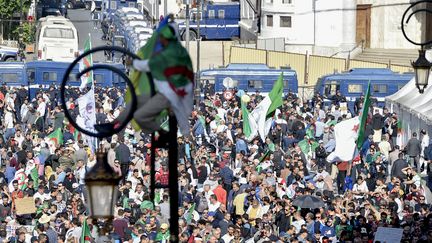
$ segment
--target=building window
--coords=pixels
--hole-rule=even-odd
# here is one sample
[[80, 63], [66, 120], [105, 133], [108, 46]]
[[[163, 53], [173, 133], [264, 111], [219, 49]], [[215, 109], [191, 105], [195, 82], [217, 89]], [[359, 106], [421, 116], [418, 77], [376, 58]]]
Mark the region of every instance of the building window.
[[110, 5], [110, 9], [117, 9], [117, 2], [115, 1], [111, 1]]
[[208, 18], [210, 19], [214, 19], [215, 17], [215, 10], [209, 10], [208, 13]]
[[292, 4], [292, 0], [282, 0], [282, 4]]
[[224, 19], [224, 10], [218, 10], [218, 18], [220, 19]]
[[280, 27], [286, 27], [291, 28], [292, 26], [291, 16], [280, 16]]
[[267, 26], [269, 27], [273, 27], [273, 15], [268, 15], [266, 16], [267, 20]]

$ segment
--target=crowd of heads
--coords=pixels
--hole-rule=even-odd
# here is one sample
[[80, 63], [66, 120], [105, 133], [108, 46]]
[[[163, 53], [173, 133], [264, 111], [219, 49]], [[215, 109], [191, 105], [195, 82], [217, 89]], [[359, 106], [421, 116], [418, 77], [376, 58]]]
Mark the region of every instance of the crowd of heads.
[[[432, 242], [430, 204], [427, 200], [428, 188], [432, 183], [432, 168], [429, 162], [432, 154], [427, 131], [423, 130], [406, 141], [398, 141], [398, 116], [385, 108], [378, 110], [376, 105], [371, 107], [365, 131], [365, 141], [354, 160], [329, 162], [326, 157], [335, 149], [335, 125], [360, 113], [362, 108], [363, 98], [359, 98], [349, 110], [345, 109], [343, 96], [338, 92], [327, 104], [318, 93], [306, 101], [291, 93], [284, 95], [283, 104], [274, 115], [271, 129], [263, 141], [260, 137], [250, 139], [243, 133], [242, 98], [235, 95], [227, 101], [222, 94], [215, 94], [213, 85], [207, 84], [202, 89], [206, 96], [196, 106], [191, 116], [191, 132], [189, 136], [178, 136], [179, 207], [179, 242], [372, 242], [379, 227], [403, 229], [402, 242]], [[81, 239], [84, 220], [89, 227], [93, 241], [164, 242], [170, 238], [170, 198], [167, 189], [156, 190], [154, 199], [150, 197], [150, 184], [151, 140], [149, 135], [134, 130], [130, 125], [122, 132], [101, 141], [100, 145], [107, 151], [108, 163], [122, 178], [112, 220], [90, 219], [86, 199], [85, 174], [96, 162], [92, 141], [69, 125], [59, 104], [58, 89], [38, 90], [36, 97], [31, 100], [25, 88], [9, 88], [3, 85], [0, 89], [0, 113], [2, 124], [0, 143], [1, 160], [0, 177], [1, 198], [0, 205], [0, 238], [6, 241], [33, 242], [76, 242]], [[113, 88], [108, 90], [96, 89], [96, 123], [112, 122], [125, 108], [123, 91]], [[169, 186], [168, 150], [156, 149], [156, 185]], [[29, 197], [34, 200], [36, 209], [33, 213], [17, 214], [17, 203]], [[79, 115], [77, 99], [81, 94], [76, 90], [69, 93], [67, 106], [73, 118]], [[265, 97], [256, 92], [249, 93], [250, 101], [246, 105], [251, 112]], [[301, 198], [314, 198], [314, 204], [307, 208]], [[62, 141], [52, 137], [57, 128], [61, 130]]]

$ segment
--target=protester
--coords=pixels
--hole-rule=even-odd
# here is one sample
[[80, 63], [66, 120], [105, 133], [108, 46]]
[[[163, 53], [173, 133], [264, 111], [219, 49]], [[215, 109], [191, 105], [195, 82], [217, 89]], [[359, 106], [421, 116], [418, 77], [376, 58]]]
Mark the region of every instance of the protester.
[[[222, 94], [214, 94], [209, 84], [202, 89], [208, 91], [195, 109], [190, 120], [191, 134], [179, 137], [179, 180], [180, 184], [179, 221], [181, 242], [365, 242], [373, 240], [377, 227], [403, 228], [403, 242], [432, 242], [432, 232], [429, 221], [431, 217], [428, 185], [432, 185], [431, 149], [426, 130], [421, 131], [420, 141], [414, 132], [411, 139], [403, 144], [397, 143], [393, 130], [389, 129], [397, 118], [397, 114], [384, 114], [376, 107], [369, 112], [371, 133], [365, 133], [366, 140], [360, 150], [360, 156], [352, 160], [329, 163], [327, 157], [335, 148], [335, 125], [359, 113], [345, 113], [335, 106], [345, 99], [340, 93], [336, 95], [334, 104], [325, 104], [317, 93], [312, 100], [304, 102], [292, 93], [286, 94], [264, 142], [259, 136], [250, 140], [244, 135], [240, 96], [226, 101]], [[1, 199], [0, 204], [0, 237], [6, 242], [34, 242], [38, 241], [59, 242], [82, 240], [84, 228], [89, 228], [90, 236], [95, 242], [166, 242], [169, 238], [169, 196], [166, 190], [157, 190], [154, 203], [150, 198], [150, 135], [134, 131], [130, 125], [125, 131], [101, 141], [108, 154], [108, 162], [122, 178], [113, 221], [85, 220], [89, 213], [86, 206], [84, 175], [95, 163], [92, 141], [74, 130], [64, 117], [55, 89], [41, 90], [33, 101], [24, 95], [22, 106], [10, 105], [23, 88], [1, 87], [4, 105], [0, 109], [3, 121], [0, 140], [0, 157], [2, 162], [0, 177]], [[118, 115], [126, 103], [121, 99], [125, 91], [115, 88], [104, 90], [96, 88], [97, 123], [106, 123], [111, 116]], [[158, 148], [156, 162], [156, 184], [169, 185], [168, 152]], [[294, 206], [292, 202], [302, 195], [313, 195], [324, 203], [324, 207], [310, 209]], [[29, 196], [35, 200], [36, 210], [33, 214], [17, 215], [16, 201]], [[70, 113], [75, 117], [79, 114], [75, 101], [80, 95], [79, 90], [69, 90], [75, 98], [69, 101]], [[260, 94], [249, 93], [250, 100], [246, 105], [250, 111], [264, 98]]]

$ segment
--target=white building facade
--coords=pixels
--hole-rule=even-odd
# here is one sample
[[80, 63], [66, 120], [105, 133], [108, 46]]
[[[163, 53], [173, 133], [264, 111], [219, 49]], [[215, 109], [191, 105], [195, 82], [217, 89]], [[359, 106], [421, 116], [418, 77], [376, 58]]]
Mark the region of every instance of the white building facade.
[[[365, 27], [370, 29], [370, 36], [365, 36], [369, 42], [368, 47], [373, 48], [398, 49], [418, 49], [419, 47], [412, 44], [405, 39], [401, 30], [401, 22], [404, 11], [408, 8], [410, 4], [416, 2], [416, 0], [357, 0], [358, 6], [362, 6], [366, 12], [362, 18], [356, 21], [362, 21], [363, 18], [370, 19], [369, 24]], [[408, 36], [415, 41], [420, 41], [426, 34], [430, 35], [431, 29], [430, 31], [431, 24], [426, 17], [426, 15], [418, 14], [410, 18], [409, 24], [405, 24], [405, 30]], [[360, 29], [358, 35], [362, 33]], [[428, 23], [430, 27], [428, 28]]]
[[258, 37], [262, 39], [273, 38], [285, 38], [285, 50], [290, 51], [303, 53], [307, 51], [312, 54], [327, 55], [331, 55], [348, 51], [356, 47], [356, 0], [262, 0], [261, 29], [261, 35]]

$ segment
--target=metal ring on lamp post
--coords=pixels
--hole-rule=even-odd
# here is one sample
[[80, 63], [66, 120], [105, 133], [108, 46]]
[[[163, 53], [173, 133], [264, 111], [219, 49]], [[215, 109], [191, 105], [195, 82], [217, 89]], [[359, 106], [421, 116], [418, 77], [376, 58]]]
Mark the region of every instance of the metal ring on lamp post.
[[405, 19], [408, 12], [408, 11], [417, 5], [423, 3], [428, 3], [432, 4], [432, 1], [428, 0], [421, 0], [410, 5], [405, 11], [402, 17], [401, 24], [401, 29], [404, 36], [409, 42], [415, 45], [421, 46], [422, 47], [426, 45], [432, 44], [432, 40], [430, 40], [423, 42], [416, 42], [410, 39], [407, 35], [405, 31], [405, 27], [404, 24], [408, 24], [409, 21], [412, 16], [420, 12], [425, 12], [431, 14], [432, 14], [432, 10], [426, 8], [422, 8], [414, 11], [407, 17], [406, 22]]
[[[107, 69], [112, 71], [119, 75], [123, 79], [124, 79], [129, 88], [132, 98], [131, 105], [131, 109], [130, 109], [126, 119], [116, 128], [115, 128], [109, 132], [101, 132], [97, 133], [91, 132], [80, 127], [71, 116], [66, 105], [65, 95], [66, 87], [65, 89], [70, 74], [75, 66], [82, 59], [90, 54], [101, 51], [116, 51], [132, 57], [134, 59], [140, 59], [140, 57], [133, 53], [123, 48], [112, 46], [101, 46], [87, 51], [82, 54], [71, 63], [67, 69], [62, 80], [60, 88], [60, 94], [61, 104], [64, 111], [66, 117], [72, 125], [79, 131], [89, 136], [101, 138], [109, 137], [119, 132], [126, 127], [128, 123], [132, 118], [137, 106], [137, 98], [134, 87], [132, 83], [125, 73], [118, 69], [112, 66], [101, 64], [95, 65], [87, 68], [82, 71], [76, 75], [78, 78], [90, 71], [100, 69]], [[150, 82], [152, 93], [154, 92], [154, 86], [153, 82]], [[150, 75], [148, 72], [147, 74], [149, 77]]]

